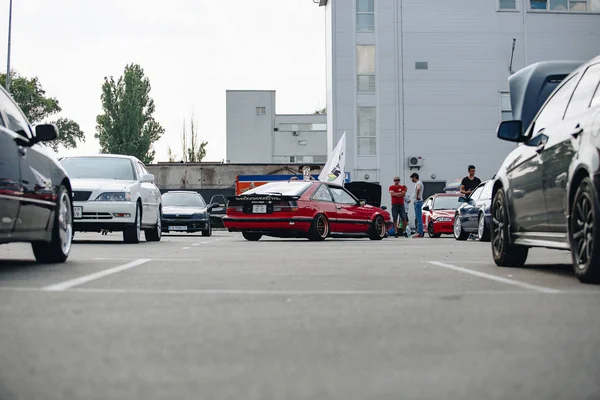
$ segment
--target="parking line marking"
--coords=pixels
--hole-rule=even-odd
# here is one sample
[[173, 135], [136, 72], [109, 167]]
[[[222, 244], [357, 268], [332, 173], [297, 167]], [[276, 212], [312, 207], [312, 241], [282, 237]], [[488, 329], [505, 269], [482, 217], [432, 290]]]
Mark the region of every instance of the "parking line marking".
[[190, 247], [182, 247], [182, 250], [186, 250], [191, 248]]
[[194, 246], [198, 246], [201, 244], [199, 243], [195, 243], [191, 245], [193, 246], [196, 247]]
[[104, 277], [113, 274], [127, 270], [139, 266], [152, 260], [150, 259], [137, 259], [137, 260], [112, 268], [88, 275], [63, 282], [45, 287], [41, 290], [48, 291], [63, 291], [79, 285], [93, 281]]
[[[192, 262], [199, 261], [202, 259], [196, 258], [152, 258], [151, 261], [156, 262], [174, 262], [172, 261], [181, 262]], [[103, 261], [120, 261], [133, 260], [137, 260], [137, 258], [135, 257], [123, 257], [121, 258], [94, 258], [94, 260]]]
[[464, 268], [449, 264], [435, 261], [430, 261], [429, 264], [435, 265], [440, 267], [449, 269], [480, 277], [518, 287], [533, 290], [539, 292], [551, 294], [555, 294], [562, 293], [562, 290], [555, 289], [534, 285], [497, 276], [465, 268]]

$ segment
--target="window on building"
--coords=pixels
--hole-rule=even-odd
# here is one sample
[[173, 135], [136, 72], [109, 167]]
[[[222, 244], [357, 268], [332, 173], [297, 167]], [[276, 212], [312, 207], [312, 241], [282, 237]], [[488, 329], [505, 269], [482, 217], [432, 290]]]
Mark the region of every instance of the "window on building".
[[266, 107], [256, 107], [256, 115], [265, 115], [266, 113]]
[[516, 10], [517, 8], [516, 0], [499, 0], [499, 1], [498, 5], [500, 10]]
[[374, 32], [375, 19], [374, 16], [374, 0], [356, 0], [357, 18], [357, 32]]
[[326, 163], [327, 159], [327, 156], [323, 155], [318, 155], [320, 156], [313, 156], [313, 162], [316, 163]]
[[281, 123], [277, 126], [279, 127], [279, 131], [290, 132], [300, 132], [300, 131], [304, 132], [311, 131], [312, 129], [312, 124], [306, 123]]
[[306, 146], [307, 145], [307, 141], [305, 140], [299, 140], [298, 143], [298, 145], [302, 146]]
[[512, 107], [511, 108], [510, 96], [508, 92], [500, 92], [500, 101], [501, 119], [502, 121], [513, 120]]
[[357, 151], [359, 155], [372, 155], [376, 154], [376, 147], [377, 143], [376, 138], [376, 111], [375, 107], [358, 107], [358, 131], [357, 138], [358, 142]]
[[375, 46], [369, 45], [361, 45], [356, 47], [357, 51], [357, 85], [359, 93], [371, 93], [375, 92]]
[[312, 124], [311, 129], [313, 131], [326, 131], [327, 129], [327, 124]]
[[600, 2], [587, 0], [530, 0], [530, 8], [533, 10], [562, 11], [585, 12], [600, 12]]

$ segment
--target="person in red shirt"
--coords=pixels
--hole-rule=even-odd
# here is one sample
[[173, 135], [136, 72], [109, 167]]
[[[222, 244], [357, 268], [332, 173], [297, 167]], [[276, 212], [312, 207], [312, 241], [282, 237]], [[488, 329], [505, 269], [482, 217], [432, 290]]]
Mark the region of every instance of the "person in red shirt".
[[407, 187], [403, 185], [400, 185], [400, 178], [395, 176], [393, 185], [389, 187], [389, 192], [391, 196], [392, 210], [392, 215], [394, 223], [395, 235], [396, 239], [398, 237], [399, 227], [398, 223], [400, 218], [402, 222], [402, 226], [406, 227], [408, 223], [408, 220], [404, 203], [405, 202], [404, 198], [407, 191]]

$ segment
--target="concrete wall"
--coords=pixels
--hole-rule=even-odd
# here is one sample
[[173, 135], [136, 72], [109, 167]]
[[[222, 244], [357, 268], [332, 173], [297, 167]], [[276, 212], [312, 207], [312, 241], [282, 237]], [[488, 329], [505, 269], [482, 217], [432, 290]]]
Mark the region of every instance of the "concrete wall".
[[[230, 189], [235, 188], [236, 175], [262, 175], [273, 174], [286, 175], [295, 173], [302, 174], [302, 165], [251, 164], [233, 164], [211, 163], [191, 163], [187, 164], [177, 163], [161, 163], [146, 166], [150, 173], [155, 175], [156, 181], [156, 185], [162, 190], [191, 189], [195, 190], [204, 189]], [[313, 174], [319, 174], [323, 166], [316, 165], [312, 165]]]
[[[365, 173], [385, 187], [396, 174], [412, 189], [407, 161], [409, 156], [422, 156], [425, 165], [418, 171], [422, 180], [449, 183], [465, 175], [468, 164], [475, 164], [479, 178], [488, 180], [496, 173], [502, 161], [515, 145], [497, 139], [495, 132], [501, 119], [500, 92], [507, 91], [512, 42], [516, 38], [513, 72], [537, 61], [553, 59], [575, 59], [586, 60], [600, 53], [600, 13], [562, 13], [529, 11], [528, 0], [517, 0], [518, 11], [498, 11], [498, 1], [455, 0], [449, 3], [418, 0], [375, 0], [375, 31], [370, 33], [356, 32], [356, 0], [331, 0], [326, 7], [328, 56], [328, 148], [334, 147], [344, 131], [348, 133], [346, 160], [353, 179], [362, 180]], [[360, 157], [357, 152], [357, 109], [361, 106], [376, 107], [377, 154]], [[357, 92], [356, 45], [375, 45], [375, 94], [366, 94]], [[428, 69], [416, 69], [416, 62], [427, 62]], [[389, 196], [384, 196], [382, 204], [390, 206]]]

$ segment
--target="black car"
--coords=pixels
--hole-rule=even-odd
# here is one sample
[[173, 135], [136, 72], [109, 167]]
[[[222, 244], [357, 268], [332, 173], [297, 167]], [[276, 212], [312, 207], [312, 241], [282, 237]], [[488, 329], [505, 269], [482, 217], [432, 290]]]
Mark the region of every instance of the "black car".
[[[499, 138], [520, 143], [518, 147], [509, 154], [498, 172], [493, 191], [491, 236], [494, 262], [500, 266], [522, 266], [526, 262], [529, 248], [538, 247], [571, 250], [575, 275], [583, 282], [600, 282], [600, 206], [599, 202], [600, 178], [600, 55], [578, 67], [563, 80], [544, 103], [528, 126], [519, 120], [501, 122], [497, 133]], [[529, 93], [540, 93], [540, 86], [553, 78], [552, 74], [540, 77], [534, 75], [529, 80], [517, 79], [511, 87], [511, 102], [515, 104], [512, 92], [516, 92], [515, 98], [525, 97]], [[525, 108], [531, 103], [520, 101], [521, 107]], [[528, 113], [518, 111], [522, 116]]]
[[73, 215], [71, 187], [67, 173], [47, 149], [40, 143], [57, 139], [58, 131], [55, 125], [38, 125], [33, 130], [23, 113], [7, 92], [0, 86], [0, 244], [12, 242], [31, 242], [36, 261], [47, 263], [58, 263], [66, 261], [70, 253], [73, 231]]
[[205, 202], [203, 197], [199, 193], [191, 191], [170, 191], [162, 194], [162, 215], [161, 224], [163, 232], [188, 232], [192, 233], [201, 231], [203, 236], [212, 236], [212, 226], [210, 220], [210, 213], [213, 208], [219, 206], [217, 203], [208, 205]]
[[491, 210], [493, 181], [486, 181], [478, 185], [472, 193], [467, 197], [460, 197], [458, 201], [462, 203], [457, 209], [454, 218], [454, 238], [461, 241], [467, 240], [470, 234], [477, 234], [479, 241], [486, 242], [490, 242], [490, 232]]
[[211, 196], [210, 204], [215, 204], [214, 208], [210, 211], [210, 220], [213, 227], [224, 228], [223, 222], [223, 218], [226, 214], [227, 201], [224, 195], [219, 194]]

